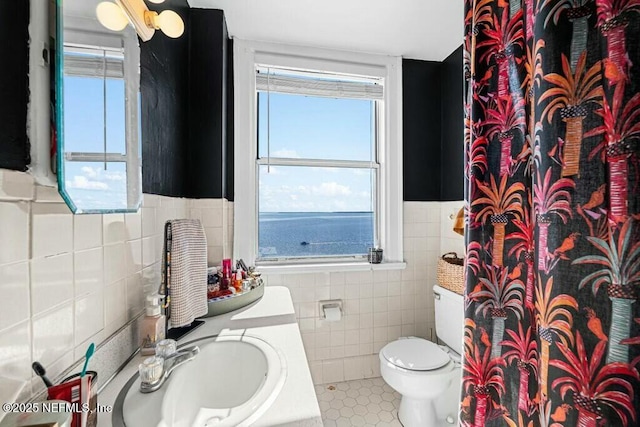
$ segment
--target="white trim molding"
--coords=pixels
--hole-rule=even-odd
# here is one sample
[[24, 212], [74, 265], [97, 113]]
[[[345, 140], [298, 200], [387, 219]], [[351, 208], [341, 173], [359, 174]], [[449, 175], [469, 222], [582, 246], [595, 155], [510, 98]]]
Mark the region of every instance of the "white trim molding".
[[[379, 185], [377, 203], [380, 224], [378, 240], [384, 251], [384, 262], [403, 266], [403, 210], [402, 117], [402, 59], [397, 57], [350, 52], [234, 39], [234, 210], [234, 259], [242, 258], [250, 265], [255, 265], [258, 229], [257, 197], [258, 179], [256, 168], [257, 150], [257, 119], [256, 66], [268, 65], [303, 71], [318, 70], [356, 77], [376, 77], [384, 80], [384, 100], [379, 103], [384, 110], [384, 120], [378, 124], [378, 137]], [[314, 268], [315, 264], [304, 264]]]

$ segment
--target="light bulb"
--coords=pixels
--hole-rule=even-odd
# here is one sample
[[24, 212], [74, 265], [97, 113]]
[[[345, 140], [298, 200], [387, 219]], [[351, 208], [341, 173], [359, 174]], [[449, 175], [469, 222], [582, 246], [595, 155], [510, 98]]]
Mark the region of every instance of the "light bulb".
[[160, 4], [164, 2], [164, 0], [149, 0], [149, 2], [156, 4]]
[[184, 23], [181, 18], [176, 12], [169, 10], [165, 10], [158, 15], [156, 19], [158, 26], [164, 34], [172, 38], [178, 38], [183, 34], [184, 30]]
[[106, 1], [98, 4], [96, 8], [96, 14], [99, 21], [106, 28], [113, 31], [121, 31], [128, 25], [129, 21], [120, 7], [116, 4], [111, 2]]

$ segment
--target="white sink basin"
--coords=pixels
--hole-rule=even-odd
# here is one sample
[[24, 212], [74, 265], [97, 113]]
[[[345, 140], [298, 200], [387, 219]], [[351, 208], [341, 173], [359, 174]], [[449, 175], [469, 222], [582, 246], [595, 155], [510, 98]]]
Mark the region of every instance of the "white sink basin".
[[248, 426], [262, 416], [276, 398], [283, 386], [287, 371], [284, 357], [268, 343], [258, 338], [246, 336], [223, 336], [189, 343], [200, 347], [200, 352], [194, 360], [177, 368], [160, 390], [146, 395], [139, 391], [140, 379], [136, 380], [128, 391], [123, 403], [123, 418], [126, 426], [182, 427], [205, 427]]

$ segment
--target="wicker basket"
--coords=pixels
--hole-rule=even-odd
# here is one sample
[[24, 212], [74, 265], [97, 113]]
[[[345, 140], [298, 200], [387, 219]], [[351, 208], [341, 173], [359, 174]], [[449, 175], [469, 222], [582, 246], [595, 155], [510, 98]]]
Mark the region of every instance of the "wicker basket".
[[459, 258], [455, 252], [450, 252], [445, 254], [438, 260], [437, 269], [437, 278], [439, 285], [445, 288], [461, 295], [464, 293], [464, 258]]

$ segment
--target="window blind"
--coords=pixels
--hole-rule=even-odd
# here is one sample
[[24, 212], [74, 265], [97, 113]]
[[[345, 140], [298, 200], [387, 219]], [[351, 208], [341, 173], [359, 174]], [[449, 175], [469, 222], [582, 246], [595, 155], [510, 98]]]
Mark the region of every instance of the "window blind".
[[376, 100], [382, 100], [384, 97], [384, 87], [379, 83], [363, 81], [355, 81], [333, 80], [314, 78], [304, 78], [296, 76], [277, 74], [272, 74], [256, 71], [256, 90], [264, 92], [272, 92], [324, 97]]
[[[100, 56], [76, 55], [70, 55], [66, 54], [64, 57], [64, 63], [63, 67], [65, 75], [76, 77], [115, 78], [124, 79], [124, 63], [122, 59], [110, 57], [104, 58]], [[106, 66], [106, 74], [105, 71], [105, 64]]]

